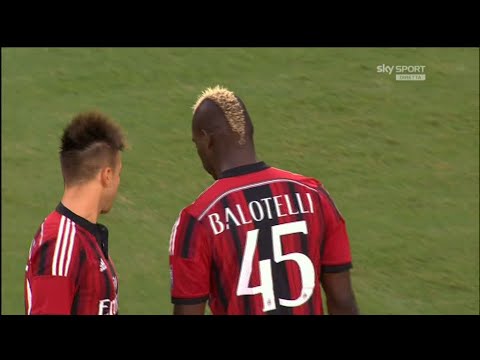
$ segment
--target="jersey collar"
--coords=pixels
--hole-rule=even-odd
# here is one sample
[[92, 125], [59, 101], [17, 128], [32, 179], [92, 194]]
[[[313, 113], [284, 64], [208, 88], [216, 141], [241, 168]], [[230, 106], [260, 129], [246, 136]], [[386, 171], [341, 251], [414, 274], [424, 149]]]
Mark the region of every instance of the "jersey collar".
[[268, 167], [271, 167], [264, 162], [262, 161], [255, 163], [241, 166], [229, 169], [222, 172], [218, 179], [239, 176], [264, 170], [270, 168]]
[[66, 207], [60, 202], [56, 207], [56, 211], [61, 214], [68, 218], [88, 231], [95, 237], [101, 248], [106, 258], [108, 259], [108, 229], [105, 225], [98, 223], [93, 223], [82, 217], [76, 214]]

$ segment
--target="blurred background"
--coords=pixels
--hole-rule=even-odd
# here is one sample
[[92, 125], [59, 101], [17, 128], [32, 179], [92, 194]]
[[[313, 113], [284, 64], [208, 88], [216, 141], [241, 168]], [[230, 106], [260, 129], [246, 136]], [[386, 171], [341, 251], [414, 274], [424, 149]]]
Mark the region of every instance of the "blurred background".
[[[351, 242], [354, 264], [351, 277], [362, 314], [479, 314], [479, 50], [472, 48], [177, 48], [2, 48], [2, 138], [1, 314], [24, 314], [23, 281], [29, 246], [39, 225], [61, 199], [63, 187], [58, 155], [60, 137], [63, 129], [75, 114], [83, 110], [97, 109], [111, 115], [125, 130], [132, 148], [123, 154], [122, 182], [113, 210], [98, 220], [110, 229], [110, 254], [115, 262], [119, 278], [119, 309], [121, 314], [170, 314], [168, 245], [171, 228], [180, 210], [194, 200], [212, 181], [202, 168], [191, 139], [191, 107], [204, 88], [219, 84], [227, 87], [243, 99], [254, 123], [258, 156], [270, 165], [317, 178], [324, 183], [346, 219]], [[397, 81], [395, 68], [389, 73], [388, 66], [423, 66], [424, 81]]]

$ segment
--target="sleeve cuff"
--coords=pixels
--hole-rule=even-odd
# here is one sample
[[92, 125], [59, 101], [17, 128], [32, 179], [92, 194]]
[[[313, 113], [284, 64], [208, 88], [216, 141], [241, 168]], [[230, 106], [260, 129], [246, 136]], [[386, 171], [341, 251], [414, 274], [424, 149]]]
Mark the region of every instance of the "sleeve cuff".
[[327, 273], [337, 273], [346, 271], [350, 270], [353, 266], [351, 262], [350, 263], [335, 265], [323, 265], [321, 268], [322, 272]]

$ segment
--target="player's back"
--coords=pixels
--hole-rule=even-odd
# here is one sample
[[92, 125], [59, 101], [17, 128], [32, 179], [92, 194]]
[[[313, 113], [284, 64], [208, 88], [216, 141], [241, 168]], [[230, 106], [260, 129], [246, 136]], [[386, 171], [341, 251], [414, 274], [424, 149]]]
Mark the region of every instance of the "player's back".
[[[323, 268], [333, 267], [334, 271], [351, 263], [349, 252], [345, 249], [343, 258], [329, 258], [325, 248], [328, 224], [335, 221], [334, 216], [340, 224], [343, 220], [326, 192], [317, 180], [257, 163], [227, 171], [191, 205], [184, 210], [191, 217], [190, 228], [185, 234], [198, 234], [209, 239], [203, 246], [208, 246], [211, 265], [209, 300], [213, 314], [323, 314], [319, 277]], [[176, 244], [187, 258], [195, 250], [194, 239], [181, 235]]]

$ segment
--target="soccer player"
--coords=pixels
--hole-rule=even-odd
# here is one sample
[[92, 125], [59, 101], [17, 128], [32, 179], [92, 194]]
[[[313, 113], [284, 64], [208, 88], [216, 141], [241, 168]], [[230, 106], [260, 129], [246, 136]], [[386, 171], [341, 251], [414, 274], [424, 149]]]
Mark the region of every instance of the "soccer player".
[[97, 222], [99, 215], [109, 212], [112, 207], [120, 182], [122, 167], [121, 152], [126, 145], [125, 138], [119, 125], [105, 115], [97, 112], [79, 113], [64, 130], [61, 140], [60, 160], [64, 183], [64, 194], [56, 209], [47, 216], [36, 233], [30, 247], [25, 277], [25, 312], [29, 315], [43, 314], [72, 315], [110, 315], [118, 313], [118, 278], [108, 248], [108, 228]]
[[204, 90], [194, 106], [192, 126], [192, 136], [204, 168], [216, 181], [191, 204], [182, 210], [172, 229], [169, 250], [172, 301], [174, 314], [197, 315], [204, 314], [207, 300], [212, 314], [290, 314], [297, 315], [324, 314], [321, 286], [324, 290], [329, 314], [358, 314], [349, 270], [352, 266], [351, 252], [344, 219], [328, 193], [318, 180], [272, 167], [257, 159], [254, 146], [252, 122], [243, 101], [229, 90], [218, 86]]

